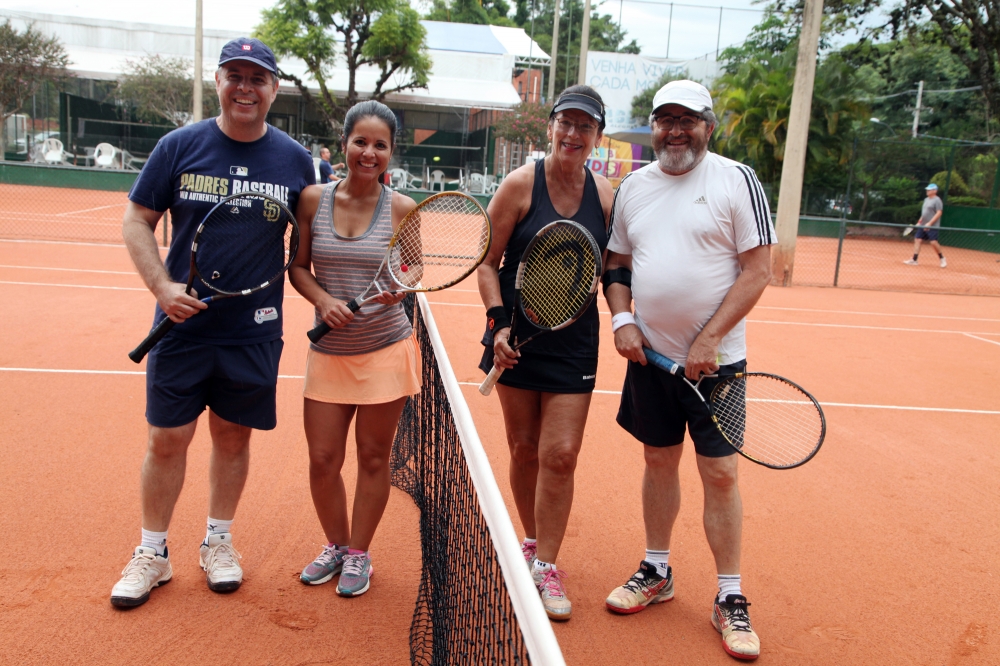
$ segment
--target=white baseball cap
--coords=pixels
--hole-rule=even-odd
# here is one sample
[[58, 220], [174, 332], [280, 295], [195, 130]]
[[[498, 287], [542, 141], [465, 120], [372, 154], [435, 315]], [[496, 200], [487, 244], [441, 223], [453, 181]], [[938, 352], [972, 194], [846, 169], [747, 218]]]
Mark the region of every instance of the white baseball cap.
[[713, 105], [711, 94], [705, 86], [690, 80], [678, 80], [667, 83], [656, 92], [653, 101], [653, 113], [661, 106], [669, 104], [678, 104], [699, 113], [712, 109]]

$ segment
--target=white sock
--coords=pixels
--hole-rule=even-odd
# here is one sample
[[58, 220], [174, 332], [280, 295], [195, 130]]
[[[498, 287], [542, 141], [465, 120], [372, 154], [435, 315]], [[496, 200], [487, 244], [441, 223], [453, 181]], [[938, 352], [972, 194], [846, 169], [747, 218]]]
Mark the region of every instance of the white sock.
[[161, 532], [150, 531], [143, 529], [141, 531], [141, 546], [145, 547], [154, 548], [158, 556], [165, 556], [166, 550], [167, 531]]
[[669, 550], [654, 550], [646, 549], [645, 554], [645, 560], [656, 567], [657, 573], [662, 577], [666, 578], [668, 570], [668, 563], [670, 552]]
[[212, 535], [228, 533], [231, 531], [231, 526], [234, 521], [232, 520], [221, 520], [208, 517], [207, 520], [207, 530], [205, 539], [205, 543], [207, 543], [210, 536]]
[[523, 539], [522, 543], [525, 545], [532, 545], [536, 544], [537, 540], [533, 538], [527, 538], [527, 537]]
[[555, 568], [555, 563], [547, 563], [537, 559], [535, 559], [532, 565], [532, 574], [543, 573]]
[[719, 589], [718, 602], [725, 602], [727, 595], [742, 595], [741, 586], [741, 577], [738, 573], [734, 575], [717, 575]]

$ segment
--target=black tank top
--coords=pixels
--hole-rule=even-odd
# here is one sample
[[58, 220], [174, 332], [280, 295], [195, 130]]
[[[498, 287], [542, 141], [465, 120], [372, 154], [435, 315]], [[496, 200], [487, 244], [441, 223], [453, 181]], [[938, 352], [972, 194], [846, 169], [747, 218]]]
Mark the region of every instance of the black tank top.
[[[544, 159], [535, 162], [535, 175], [530, 208], [524, 218], [517, 224], [507, 245], [502, 266], [499, 271], [499, 280], [504, 307], [510, 314], [513, 310], [515, 301], [515, 281], [517, 269], [525, 248], [537, 232], [546, 225], [554, 221], [566, 219], [555, 210], [550, 199], [545, 176]], [[527, 355], [557, 355], [581, 358], [596, 358], [598, 354], [600, 324], [596, 298], [583, 315], [569, 327], [548, 333], [531, 342], [520, 351]], [[582, 198], [578, 211], [569, 219], [580, 224], [591, 233], [603, 254], [609, 240], [605, 222], [605, 216], [594, 178], [590, 170], [586, 168], [586, 179]], [[539, 330], [520, 315], [517, 336], [523, 340]]]

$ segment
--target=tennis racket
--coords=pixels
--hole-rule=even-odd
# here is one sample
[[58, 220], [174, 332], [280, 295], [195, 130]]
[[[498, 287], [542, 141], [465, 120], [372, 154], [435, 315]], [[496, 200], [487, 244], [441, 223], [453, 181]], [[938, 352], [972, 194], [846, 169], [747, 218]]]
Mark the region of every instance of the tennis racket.
[[670, 359], [649, 348], [643, 348], [647, 360], [658, 368], [680, 377], [694, 390], [708, 410], [714, 423], [727, 442], [739, 453], [751, 461], [773, 469], [789, 469], [802, 465], [815, 456], [822, 444], [826, 433], [825, 417], [819, 403], [800, 386], [780, 376], [764, 373], [740, 373], [726, 377], [714, 387], [707, 402], [698, 387], [704, 378], [718, 375], [704, 375], [693, 385], [684, 375], [684, 368]]
[[[538, 231], [523, 252], [515, 280], [516, 300], [518, 304], [514, 309], [509, 337], [514, 343], [511, 348], [516, 351], [535, 338], [548, 332], [568, 327], [584, 313], [595, 297], [602, 272], [601, 252], [594, 238], [583, 226], [569, 220], [561, 220], [550, 223]], [[482, 395], [489, 396], [503, 370], [495, 365], [478, 389]], [[540, 330], [521, 341], [517, 337], [519, 322], [524, 317]]]
[[[186, 288], [189, 294], [196, 279], [216, 293], [200, 300], [205, 303], [228, 298], [253, 294], [280, 282], [298, 250], [299, 230], [295, 218], [286, 206], [272, 196], [258, 193], [242, 193], [225, 197], [209, 211], [195, 233], [192, 243], [190, 268]], [[166, 316], [149, 334], [145, 340], [127, 356], [137, 364], [176, 324]]]
[[902, 233], [903, 238], [904, 237], [909, 236], [914, 230], [915, 226], [909, 226], [905, 228], [905, 229]]
[[[346, 305], [353, 312], [357, 312], [363, 304], [385, 292], [379, 282], [385, 272], [396, 288], [392, 292], [427, 292], [445, 289], [458, 283], [472, 273], [484, 260], [491, 241], [491, 225], [486, 211], [472, 196], [458, 192], [443, 192], [428, 197], [405, 216], [390, 239], [386, 254], [372, 282], [362, 293]], [[309, 339], [315, 344], [332, 329], [327, 323], [321, 323], [307, 333]]]

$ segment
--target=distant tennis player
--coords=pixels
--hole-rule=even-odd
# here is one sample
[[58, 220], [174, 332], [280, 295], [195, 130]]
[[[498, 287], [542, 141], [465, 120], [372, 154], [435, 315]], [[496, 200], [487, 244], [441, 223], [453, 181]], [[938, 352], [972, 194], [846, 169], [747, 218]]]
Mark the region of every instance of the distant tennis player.
[[943, 213], [943, 201], [938, 195], [938, 186], [931, 182], [926, 188], [926, 196], [923, 202], [921, 216], [916, 224], [916, 230], [914, 234], [914, 250], [912, 258], [902, 262], [908, 265], [918, 265], [918, 258], [921, 246], [923, 240], [927, 240], [938, 254], [940, 268], [947, 268], [947, 262], [942, 252], [938, 241], [940, 221]]
[[320, 156], [319, 171], [320, 175], [319, 184], [325, 184], [336, 181], [340, 179], [335, 175], [334, 170], [344, 168], [344, 163], [339, 163], [335, 165], [331, 165], [330, 161], [331, 157], [331, 150], [324, 145], [320, 150]]
[[[717, 569], [719, 589], [714, 599], [712, 622], [721, 633], [725, 650], [734, 657], [753, 660], [759, 653], [759, 640], [751, 626], [740, 576], [742, 507], [737, 480], [737, 455], [713, 425], [705, 407], [681, 380], [647, 363], [642, 349], [647, 346], [685, 365], [687, 378], [697, 380], [700, 374], [732, 374], [746, 368], [745, 318], [770, 280], [770, 244], [776, 242], [766, 199], [752, 169], [706, 150], [717, 122], [708, 89], [693, 81], [673, 81], [656, 92], [650, 121], [656, 161], [623, 179], [615, 200], [604, 283], [618, 352], [629, 360], [617, 422], [644, 445], [645, 466], [642, 496], [647, 550], [637, 572], [607, 597], [606, 606], [616, 613], [634, 613], [674, 597], [674, 578], [669, 563], [671, 535], [681, 498], [678, 470], [686, 427], [692, 438], [704, 490], [704, 526]], [[701, 384], [707, 397], [714, 384], [710, 379]]]
[[[547, 128], [553, 154], [516, 170], [505, 179], [489, 205], [494, 241], [478, 273], [479, 291], [487, 310], [487, 328], [483, 340], [484, 352], [479, 368], [488, 373], [494, 365], [505, 369], [497, 384], [510, 451], [510, 479], [517, 510], [526, 535], [522, 548], [549, 618], [568, 621], [573, 611], [563, 583], [565, 573], [554, 566], [564, 536], [573, 501], [574, 474], [597, 372], [599, 317], [596, 300], [582, 316], [567, 328], [539, 337], [521, 351], [514, 352], [508, 339], [515, 298], [515, 275], [525, 247], [542, 227], [561, 218], [576, 221], [587, 229], [603, 251], [607, 242], [607, 225], [613, 200], [613, 189], [605, 177], [594, 174], [585, 166], [605, 127], [605, 105], [596, 91], [586, 85], [569, 87], [556, 99]], [[536, 329], [525, 322], [518, 334], [528, 338]]]
[[[179, 324], [148, 354], [146, 382], [148, 441], [141, 477], [142, 539], [111, 593], [111, 604], [126, 609], [146, 602], [152, 589], [171, 580], [172, 568], [167, 549], [167, 530], [184, 480], [187, 450], [201, 412], [209, 408], [208, 426], [212, 437], [207, 533], [199, 552], [209, 588], [220, 593], [238, 589], [244, 575], [229, 532], [248, 473], [250, 430], [276, 427], [276, 381], [281, 350], [283, 284], [278, 284], [255, 295], [217, 302], [210, 308], [185, 291], [193, 235], [205, 215], [224, 196], [242, 191], [268, 193], [294, 209], [301, 191], [316, 180], [311, 155], [287, 135], [266, 123], [266, 115], [278, 92], [276, 60], [270, 49], [257, 39], [238, 38], [224, 45], [215, 79], [221, 115], [168, 133], [157, 145], [132, 188], [123, 223], [123, 236], [136, 268], [157, 301], [154, 325], [166, 316]], [[161, 261], [154, 234], [158, 221], [168, 208], [173, 220], [173, 239], [165, 264]]]

